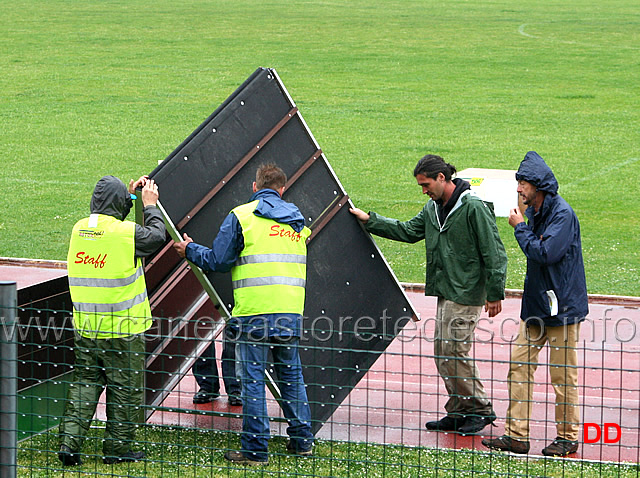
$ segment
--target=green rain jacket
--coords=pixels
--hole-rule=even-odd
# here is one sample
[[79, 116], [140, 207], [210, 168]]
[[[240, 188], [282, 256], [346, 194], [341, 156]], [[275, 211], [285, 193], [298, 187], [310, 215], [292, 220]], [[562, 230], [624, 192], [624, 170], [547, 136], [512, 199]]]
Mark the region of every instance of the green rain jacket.
[[367, 231], [379, 236], [403, 242], [414, 243], [424, 239], [426, 248], [426, 270], [425, 295], [441, 297], [462, 305], [485, 305], [485, 300], [495, 301], [504, 299], [504, 292], [507, 264], [507, 256], [497, 229], [492, 203], [486, 203], [471, 191], [463, 192], [447, 217], [442, 220], [438, 215], [438, 207], [435, 201], [429, 200], [420, 213], [413, 218], [405, 222], [384, 217], [372, 212], [366, 226]]

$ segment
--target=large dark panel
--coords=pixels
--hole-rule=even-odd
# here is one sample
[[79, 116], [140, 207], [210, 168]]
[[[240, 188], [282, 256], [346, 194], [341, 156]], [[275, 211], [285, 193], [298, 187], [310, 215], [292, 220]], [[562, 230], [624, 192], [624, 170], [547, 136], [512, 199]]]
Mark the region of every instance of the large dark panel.
[[[197, 242], [210, 245], [229, 210], [248, 201], [257, 166], [266, 162], [276, 162], [288, 175], [289, 181], [284, 198], [300, 207], [313, 234], [308, 241], [307, 292], [301, 354], [314, 422], [314, 431], [318, 430], [364, 375], [405, 323], [417, 315], [372, 239], [348, 210], [350, 201], [274, 69], [257, 70], [191, 135], [149, 175], [158, 183], [161, 193], [161, 205], [173, 234], [186, 232]], [[187, 280], [183, 264], [168, 245], [147, 263], [147, 276], [155, 317], [162, 310], [174, 314], [181, 310], [193, 309], [199, 298], [192, 278]], [[203, 288], [212, 296], [206, 308], [201, 298], [201, 305], [209, 314], [213, 309], [226, 318], [233, 306], [230, 274], [209, 273], [204, 276], [196, 267], [195, 274]], [[166, 380], [174, 379], [186, 366], [164, 366], [165, 371], [153, 371], [153, 376], [166, 372]], [[185, 340], [181, 347], [188, 352], [202, 341]], [[149, 345], [149, 352], [160, 352], [158, 343]], [[162, 380], [154, 380], [154, 393], [162, 387]], [[188, 319], [196, 321], [199, 313], [196, 309]], [[181, 329], [189, 336], [189, 326], [183, 324]], [[193, 355], [186, 354], [187, 364], [192, 364]], [[184, 295], [178, 291], [187, 288]]]

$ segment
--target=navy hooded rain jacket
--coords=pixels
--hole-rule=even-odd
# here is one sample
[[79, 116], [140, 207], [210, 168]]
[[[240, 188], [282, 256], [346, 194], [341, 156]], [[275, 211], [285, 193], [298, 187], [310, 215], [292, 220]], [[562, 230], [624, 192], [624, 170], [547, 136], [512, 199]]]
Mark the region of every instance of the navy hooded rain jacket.
[[[521, 223], [515, 226], [515, 237], [527, 259], [527, 270], [522, 301], [521, 318], [525, 320], [540, 318], [546, 326], [557, 326], [582, 322], [588, 313], [588, 301], [581, 243], [580, 226], [576, 214], [566, 201], [557, 194], [558, 184], [554, 174], [542, 158], [533, 150], [526, 154], [516, 174], [516, 179], [527, 181], [546, 193], [543, 204], [536, 214], [534, 207], [529, 207], [525, 212], [529, 224]], [[553, 291], [557, 299], [557, 314], [552, 315], [548, 291]]]

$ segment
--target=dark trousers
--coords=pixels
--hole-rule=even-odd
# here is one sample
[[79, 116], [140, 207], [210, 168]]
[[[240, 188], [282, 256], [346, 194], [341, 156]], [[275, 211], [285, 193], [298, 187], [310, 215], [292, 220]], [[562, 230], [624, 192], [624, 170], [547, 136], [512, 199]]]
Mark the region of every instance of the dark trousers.
[[120, 456], [133, 449], [135, 438], [135, 431], [141, 422], [144, 396], [145, 345], [141, 335], [109, 339], [90, 339], [75, 333], [75, 362], [73, 379], [69, 386], [64, 415], [60, 425], [61, 444], [68, 446], [72, 451], [80, 452], [90, 427], [102, 392], [106, 388], [106, 409], [107, 421], [102, 442], [104, 456]]
[[[223, 337], [223, 348], [221, 360], [223, 381], [227, 395], [240, 397], [241, 393], [241, 383], [239, 379], [236, 375], [236, 351], [235, 332], [228, 326], [224, 328]], [[215, 342], [212, 342], [194, 364], [192, 368], [192, 372], [201, 390], [210, 393], [220, 393], [220, 385], [219, 374], [216, 359]]]

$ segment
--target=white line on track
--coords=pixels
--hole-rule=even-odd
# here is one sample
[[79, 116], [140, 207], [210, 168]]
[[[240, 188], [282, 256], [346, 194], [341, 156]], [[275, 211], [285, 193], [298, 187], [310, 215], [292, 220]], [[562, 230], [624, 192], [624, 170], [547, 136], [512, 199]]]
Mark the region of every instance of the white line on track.
[[525, 23], [518, 27], [518, 33], [526, 37], [539, 40], [580, 46], [592, 48], [600, 48], [617, 50], [624, 49], [636, 50], [640, 49], [640, 47], [637, 47], [625, 45], [612, 45], [592, 44], [566, 40], [561, 40], [549, 37], [540, 36], [531, 34], [526, 32], [525, 29], [529, 24]]
[[522, 24], [518, 29], [518, 33], [524, 36], [532, 38], [539, 38], [539, 37], [529, 34], [524, 31], [527, 24]]
[[593, 179], [600, 178], [604, 175], [613, 171], [623, 168], [636, 162], [640, 161], [640, 157], [635, 158], [630, 158], [625, 161], [618, 163], [602, 169], [590, 175], [583, 177], [572, 182], [568, 184], [562, 185], [562, 189], [564, 190], [572, 188], [582, 183]]
[[39, 179], [37, 180], [26, 178], [22, 178], [0, 177], [0, 181], [11, 183], [24, 183], [43, 184], [63, 185], [67, 185], [82, 186], [87, 185], [87, 182], [74, 181], [56, 180], [43, 180]]

